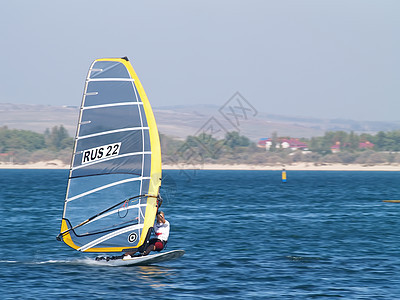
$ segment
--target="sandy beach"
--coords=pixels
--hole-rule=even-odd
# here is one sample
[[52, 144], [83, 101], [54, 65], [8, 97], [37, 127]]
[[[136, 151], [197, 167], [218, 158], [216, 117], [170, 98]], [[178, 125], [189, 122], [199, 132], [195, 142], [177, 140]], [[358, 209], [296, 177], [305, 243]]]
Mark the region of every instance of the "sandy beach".
[[382, 165], [372, 165], [350, 164], [325, 164], [303, 163], [295, 163], [297, 164], [285, 165], [286, 166], [280, 165], [258, 165], [236, 164], [231, 165], [215, 164], [207, 164], [194, 166], [192, 165], [163, 165], [163, 169], [193, 169], [216, 170], [281, 170], [284, 168], [289, 171], [290, 170], [304, 170], [327, 171], [400, 171], [400, 164]]
[[[282, 170], [283, 166], [287, 170], [304, 170], [327, 171], [400, 171], [400, 165], [398, 164], [367, 165], [355, 164], [324, 164], [304, 163], [304, 162], [284, 166], [280, 165], [259, 165], [237, 164], [228, 165], [220, 164], [202, 164], [204, 165], [178, 164], [173, 165], [167, 164], [163, 164], [163, 170], [187, 170], [191, 169], [206, 170]], [[22, 164], [0, 163], [0, 169], [69, 169], [69, 165], [66, 164], [59, 160], [53, 160], [49, 161], [45, 161], [28, 164]]]
[[43, 161], [34, 163], [24, 164], [22, 164], [0, 163], [0, 169], [69, 169], [69, 165], [68, 165], [64, 163], [60, 160], [52, 160], [50, 161]]

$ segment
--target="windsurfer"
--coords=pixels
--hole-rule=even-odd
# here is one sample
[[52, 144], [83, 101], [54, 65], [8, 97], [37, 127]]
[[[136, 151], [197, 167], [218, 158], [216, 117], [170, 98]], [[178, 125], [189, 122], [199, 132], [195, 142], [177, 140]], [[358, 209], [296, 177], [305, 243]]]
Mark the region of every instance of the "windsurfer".
[[[152, 251], [159, 251], [163, 250], [167, 242], [169, 236], [170, 226], [169, 222], [165, 219], [165, 216], [163, 211], [159, 211], [156, 216], [157, 221], [154, 227], [154, 232], [156, 236], [155, 238], [150, 239], [149, 243], [142, 255], [146, 256], [147, 255]], [[125, 256], [131, 256], [137, 252], [138, 250], [134, 251], [133, 251], [125, 253]]]

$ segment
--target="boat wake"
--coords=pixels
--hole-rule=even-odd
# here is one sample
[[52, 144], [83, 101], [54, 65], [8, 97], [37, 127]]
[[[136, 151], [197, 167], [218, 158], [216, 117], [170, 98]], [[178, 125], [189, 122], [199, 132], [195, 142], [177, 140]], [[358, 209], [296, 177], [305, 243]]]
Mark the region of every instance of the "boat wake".
[[104, 263], [103, 261], [103, 263], [96, 261], [92, 258], [79, 258], [75, 259], [52, 259], [40, 261], [36, 261], [16, 260], [0, 260], [0, 264], [16, 264], [37, 265], [79, 265], [98, 266], [103, 266], [107, 265], [110, 266], [110, 264]]

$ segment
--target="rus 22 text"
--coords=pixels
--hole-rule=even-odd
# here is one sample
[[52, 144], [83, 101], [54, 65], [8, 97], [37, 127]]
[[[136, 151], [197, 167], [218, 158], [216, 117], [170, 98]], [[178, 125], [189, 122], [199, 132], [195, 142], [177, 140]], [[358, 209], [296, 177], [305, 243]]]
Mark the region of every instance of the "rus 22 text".
[[121, 144], [121, 142], [118, 143], [110, 144], [89, 149], [83, 151], [82, 160], [82, 164], [84, 164], [98, 160], [118, 155], [120, 150]]

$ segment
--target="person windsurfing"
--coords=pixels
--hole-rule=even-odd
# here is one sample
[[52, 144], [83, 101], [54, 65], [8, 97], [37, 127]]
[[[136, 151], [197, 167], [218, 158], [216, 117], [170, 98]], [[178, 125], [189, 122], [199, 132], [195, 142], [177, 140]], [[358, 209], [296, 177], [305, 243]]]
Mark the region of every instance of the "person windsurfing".
[[[169, 222], [165, 219], [165, 215], [163, 211], [158, 211], [160, 212], [157, 212], [156, 220], [157, 220], [154, 226], [154, 232], [156, 237], [151, 239], [150, 239], [149, 243], [142, 254], [141, 255], [145, 256], [149, 254], [151, 251], [155, 251], [159, 252], [164, 249], [169, 237], [170, 226]], [[129, 258], [133, 255], [139, 250], [137, 248], [137, 250], [125, 253], [124, 256], [125, 257]]]

